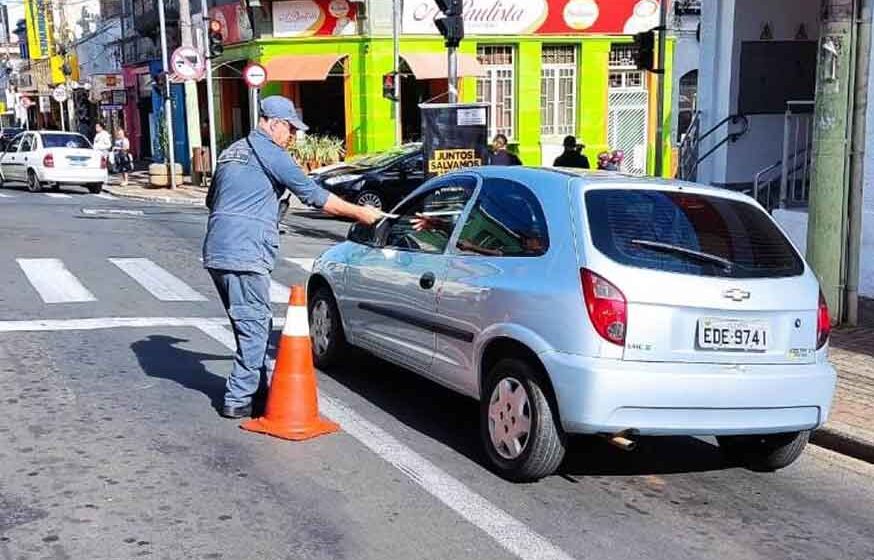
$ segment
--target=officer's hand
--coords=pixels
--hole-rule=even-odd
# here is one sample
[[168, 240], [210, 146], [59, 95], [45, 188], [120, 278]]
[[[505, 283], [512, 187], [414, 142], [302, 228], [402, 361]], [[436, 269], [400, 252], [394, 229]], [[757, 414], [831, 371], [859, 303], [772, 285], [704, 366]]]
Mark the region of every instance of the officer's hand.
[[359, 214], [357, 218], [359, 222], [368, 225], [372, 225], [382, 219], [384, 215], [382, 211], [372, 206], [360, 206]]

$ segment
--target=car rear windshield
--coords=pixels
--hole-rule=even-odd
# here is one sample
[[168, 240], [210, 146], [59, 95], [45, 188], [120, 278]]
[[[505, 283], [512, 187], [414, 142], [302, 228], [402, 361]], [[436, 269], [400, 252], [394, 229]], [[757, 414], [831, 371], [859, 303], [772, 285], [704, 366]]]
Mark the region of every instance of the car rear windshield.
[[78, 148], [87, 149], [91, 148], [89, 141], [83, 136], [76, 134], [44, 134], [42, 137], [43, 146], [46, 148]]
[[803, 261], [782, 233], [762, 210], [746, 202], [713, 196], [678, 192], [626, 189], [590, 190], [585, 196], [589, 226], [595, 247], [606, 256], [622, 264], [642, 268], [704, 276], [739, 278], [786, 277], [803, 274]]

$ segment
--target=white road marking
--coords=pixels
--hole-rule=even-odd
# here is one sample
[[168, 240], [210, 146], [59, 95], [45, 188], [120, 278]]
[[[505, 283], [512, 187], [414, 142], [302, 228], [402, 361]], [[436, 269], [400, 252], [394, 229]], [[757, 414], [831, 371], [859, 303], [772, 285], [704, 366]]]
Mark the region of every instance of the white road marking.
[[[228, 325], [227, 317], [210, 318], [202, 317], [109, 317], [105, 318], [61, 319], [27, 320], [0, 321], [0, 332], [37, 332], [70, 331], [82, 330], [87, 331], [120, 328], [194, 327], [206, 332], [211, 329], [217, 328], [222, 330], [230, 336], [231, 344], [234, 344], [233, 336], [224, 326]], [[281, 327], [285, 324], [285, 317], [274, 317], [274, 326]]]
[[111, 258], [109, 260], [132, 278], [159, 300], [164, 301], [207, 301], [207, 298], [194, 290], [181, 280], [153, 262], [144, 258]]
[[285, 260], [290, 263], [300, 267], [304, 269], [305, 271], [310, 272], [312, 271], [313, 265], [315, 259], [311, 258], [294, 258], [286, 257]]
[[0, 193], [0, 198], [14, 198], [12, 197], [14, 196], [3, 193]]
[[39, 258], [37, 259], [16, 259], [31, 284], [38, 293], [45, 303], [63, 303], [96, 301], [94, 295], [68, 270], [60, 259], [48, 258]]
[[290, 295], [290, 288], [281, 284], [271, 278], [270, 285], [270, 301], [273, 303], [288, 303]]
[[[509, 552], [524, 560], [572, 560], [571, 556], [558, 548], [543, 537], [457, 480], [374, 424], [367, 420], [338, 400], [320, 393], [319, 404], [322, 414], [339, 423], [343, 430], [408, 477], [414, 482], [469, 522], [483, 531]], [[227, 329], [214, 324], [201, 330], [231, 350], [236, 350], [234, 335]], [[272, 364], [268, 363], [267, 367], [272, 371]]]
[[140, 210], [118, 209], [90, 208], [83, 208], [81, 213], [88, 215], [95, 215], [108, 214], [121, 215], [144, 216], [144, 211]]
[[94, 194], [93, 196], [104, 199], [110, 200], [114, 200], [117, 198], [112, 195], [107, 193], [97, 193], [99, 194]]
[[46, 196], [52, 198], [71, 198], [71, 195], [62, 193], [42, 193]]

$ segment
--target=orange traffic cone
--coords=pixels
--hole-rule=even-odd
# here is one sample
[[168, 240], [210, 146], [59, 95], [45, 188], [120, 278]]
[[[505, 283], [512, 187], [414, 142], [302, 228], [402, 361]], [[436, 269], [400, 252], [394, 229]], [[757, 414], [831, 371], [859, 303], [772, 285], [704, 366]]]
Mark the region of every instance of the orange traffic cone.
[[303, 286], [292, 286], [289, 305], [270, 387], [264, 416], [244, 422], [241, 426], [245, 430], [272, 435], [280, 438], [297, 441], [308, 439], [338, 431], [339, 425], [321, 418], [318, 411], [317, 386], [312, 357], [305, 292]]

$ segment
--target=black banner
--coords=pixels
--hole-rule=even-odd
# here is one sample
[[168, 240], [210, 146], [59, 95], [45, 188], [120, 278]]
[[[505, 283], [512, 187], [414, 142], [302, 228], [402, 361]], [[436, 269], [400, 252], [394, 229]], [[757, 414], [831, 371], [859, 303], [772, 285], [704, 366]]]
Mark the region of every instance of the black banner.
[[423, 144], [425, 160], [425, 175], [429, 178], [445, 174], [458, 169], [481, 166], [487, 164], [488, 148], [489, 105], [482, 103], [470, 104], [421, 104]]

